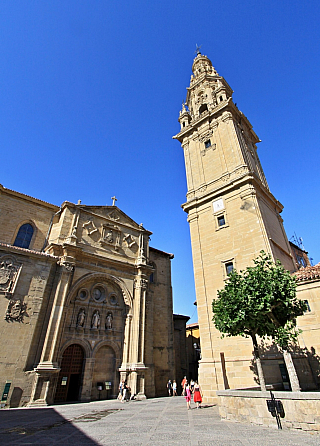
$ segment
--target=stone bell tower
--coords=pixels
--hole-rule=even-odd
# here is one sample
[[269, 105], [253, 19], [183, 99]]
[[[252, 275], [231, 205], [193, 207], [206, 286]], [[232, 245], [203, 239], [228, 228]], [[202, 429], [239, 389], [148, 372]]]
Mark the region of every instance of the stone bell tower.
[[186, 102], [182, 106], [179, 118], [181, 130], [174, 138], [180, 140], [184, 153], [187, 182], [187, 201], [182, 206], [188, 217], [190, 229], [201, 344], [202, 359], [199, 366], [199, 378], [206, 402], [212, 400], [217, 389], [248, 387], [256, 385], [254, 375], [250, 369], [252, 354], [251, 340], [241, 338], [221, 338], [212, 321], [212, 300], [217, 297], [217, 290], [223, 288], [226, 277], [233, 268], [240, 270], [251, 264], [253, 259], [258, 256], [261, 250], [271, 254], [273, 259], [279, 259], [287, 270], [296, 270], [280, 214], [283, 208], [270, 191], [258, 157], [256, 144], [260, 142], [249, 121], [232, 101], [232, 90], [224, 78], [219, 75], [208, 58], [198, 51], [192, 66], [193, 73], [187, 92]]

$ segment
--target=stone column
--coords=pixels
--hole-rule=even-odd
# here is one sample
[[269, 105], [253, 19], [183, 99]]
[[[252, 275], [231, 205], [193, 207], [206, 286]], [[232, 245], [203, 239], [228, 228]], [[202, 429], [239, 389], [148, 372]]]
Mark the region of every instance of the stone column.
[[73, 265], [65, 263], [61, 265], [60, 274], [54, 289], [54, 297], [51, 306], [51, 312], [48, 325], [40, 361], [35, 370], [36, 373], [30, 400], [28, 406], [53, 404], [54, 394], [58, 373], [60, 370], [56, 361], [58, 347], [63, 326], [63, 313], [70, 283], [72, 279]]
[[131, 331], [132, 313], [131, 315], [130, 313], [126, 315], [125, 327], [124, 334], [124, 340], [123, 353], [122, 364], [120, 370], [120, 371], [125, 370], [126, 370], [128, 361], [129, 359], [129, 352], [131, 341], [130, 343], [131, 338], [130, 335]]
[[146, 298], [147, 280], [140, 269], [137, 279], [135, 281], [134, 306], [134, 315], [132, 323], [132, 335], [131, 346], [132, 344], [130, 361], [131, 363], [131, 375], [130, 380], [132, 391], [137, 394], [137, 399], [141, 399], [145, 398], [144, 391], [142, 392], [140, 387], [138, 384], [140, 380], [140, 373], [144, 374], [146, 368], [144, 364], [145, 333], [145, 310]]

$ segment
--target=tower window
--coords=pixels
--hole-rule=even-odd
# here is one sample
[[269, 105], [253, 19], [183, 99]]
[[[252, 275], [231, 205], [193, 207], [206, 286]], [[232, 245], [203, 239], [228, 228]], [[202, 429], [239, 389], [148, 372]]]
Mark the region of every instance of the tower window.
[[15, 246], [28, 249], [33, 235], [34, 230], [31, 224], [27, 223], [25, 224], [24, 224], [20, 227], [14, 242], [13, 246]]
[[202, 104], [200, 108], [199, 109], [199, 113], [200, 115], [206, 111], [208, 111], [208, 109], [207, 104]]
[[223, 97], [221, 95], [220, 97], [220, 102], [224, 101], [223, 100]]
[[225, 220], [225, 216], [223, 215], [217, 217], [218, 226], [220, 227], [225, 225], [226, 224]]
[[309, 304], [308, 300], [304, 300], [305, 305], [306, 303], [307, 308], [306, 312], [311, 312], [311, 308]]
[[183, 127], [185, 127], [185, 122], [183, 122]]
[[204, 146], [205, 144], [205, 148], [210, 148], [211, 146], [211, 140], [210, 139], [206, 141], [205, 140]]
[[233, 262], [229, 262], [225, 264], [226, 274], [228, 275], [233, 271], [234, 267]]

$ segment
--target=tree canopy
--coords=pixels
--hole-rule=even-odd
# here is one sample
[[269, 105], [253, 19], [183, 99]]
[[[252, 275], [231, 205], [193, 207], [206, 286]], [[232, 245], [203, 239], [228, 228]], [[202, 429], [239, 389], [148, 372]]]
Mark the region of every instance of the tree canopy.
[[212, 306], [213, 312], [213, 321], [216, 327], [225, 336], [250, 336], [271, 337], [283, 348], [287, 347], [289, 343], [297, 337], [296, 322], [296, 317], [303, 314], [307, 305], [296, 297], [296, 280], [291, 275], [289, 271], [285, 270], [280, 261], [273, 262], [270, 255], [262, 251], [254, 261], [254, 266], [248, 267], [244, 270], [239, 272], [233, 270], [229, 275], [224, 289], [218, 291], [218, 298], [213, 300]]

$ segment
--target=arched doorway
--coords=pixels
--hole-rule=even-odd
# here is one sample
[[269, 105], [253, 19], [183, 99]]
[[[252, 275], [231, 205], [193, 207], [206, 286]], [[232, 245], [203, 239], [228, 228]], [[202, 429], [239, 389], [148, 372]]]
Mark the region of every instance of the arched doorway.
[[60, 402], [77, 401], [79, 397], [79, 393], [81, 384], [83, 367], [84, 354], [83, 350], [81, 346], [77, 344], [72, 344], [64, 351], [61, 364], [61, 369], [59, 374], [58, 383], [55, 396], [55, 402]]
[[115, 396], [117, 392], [119, 381], [118, 373], [116, 373], [116, 356], [114, 350], [110, 346], [104, 345], [99, 348], [95, 355], [95, 361], [93, 377], [92, 382], [92, 393], [91, 398], [92, 400], [105, 399], [111, 398]]

